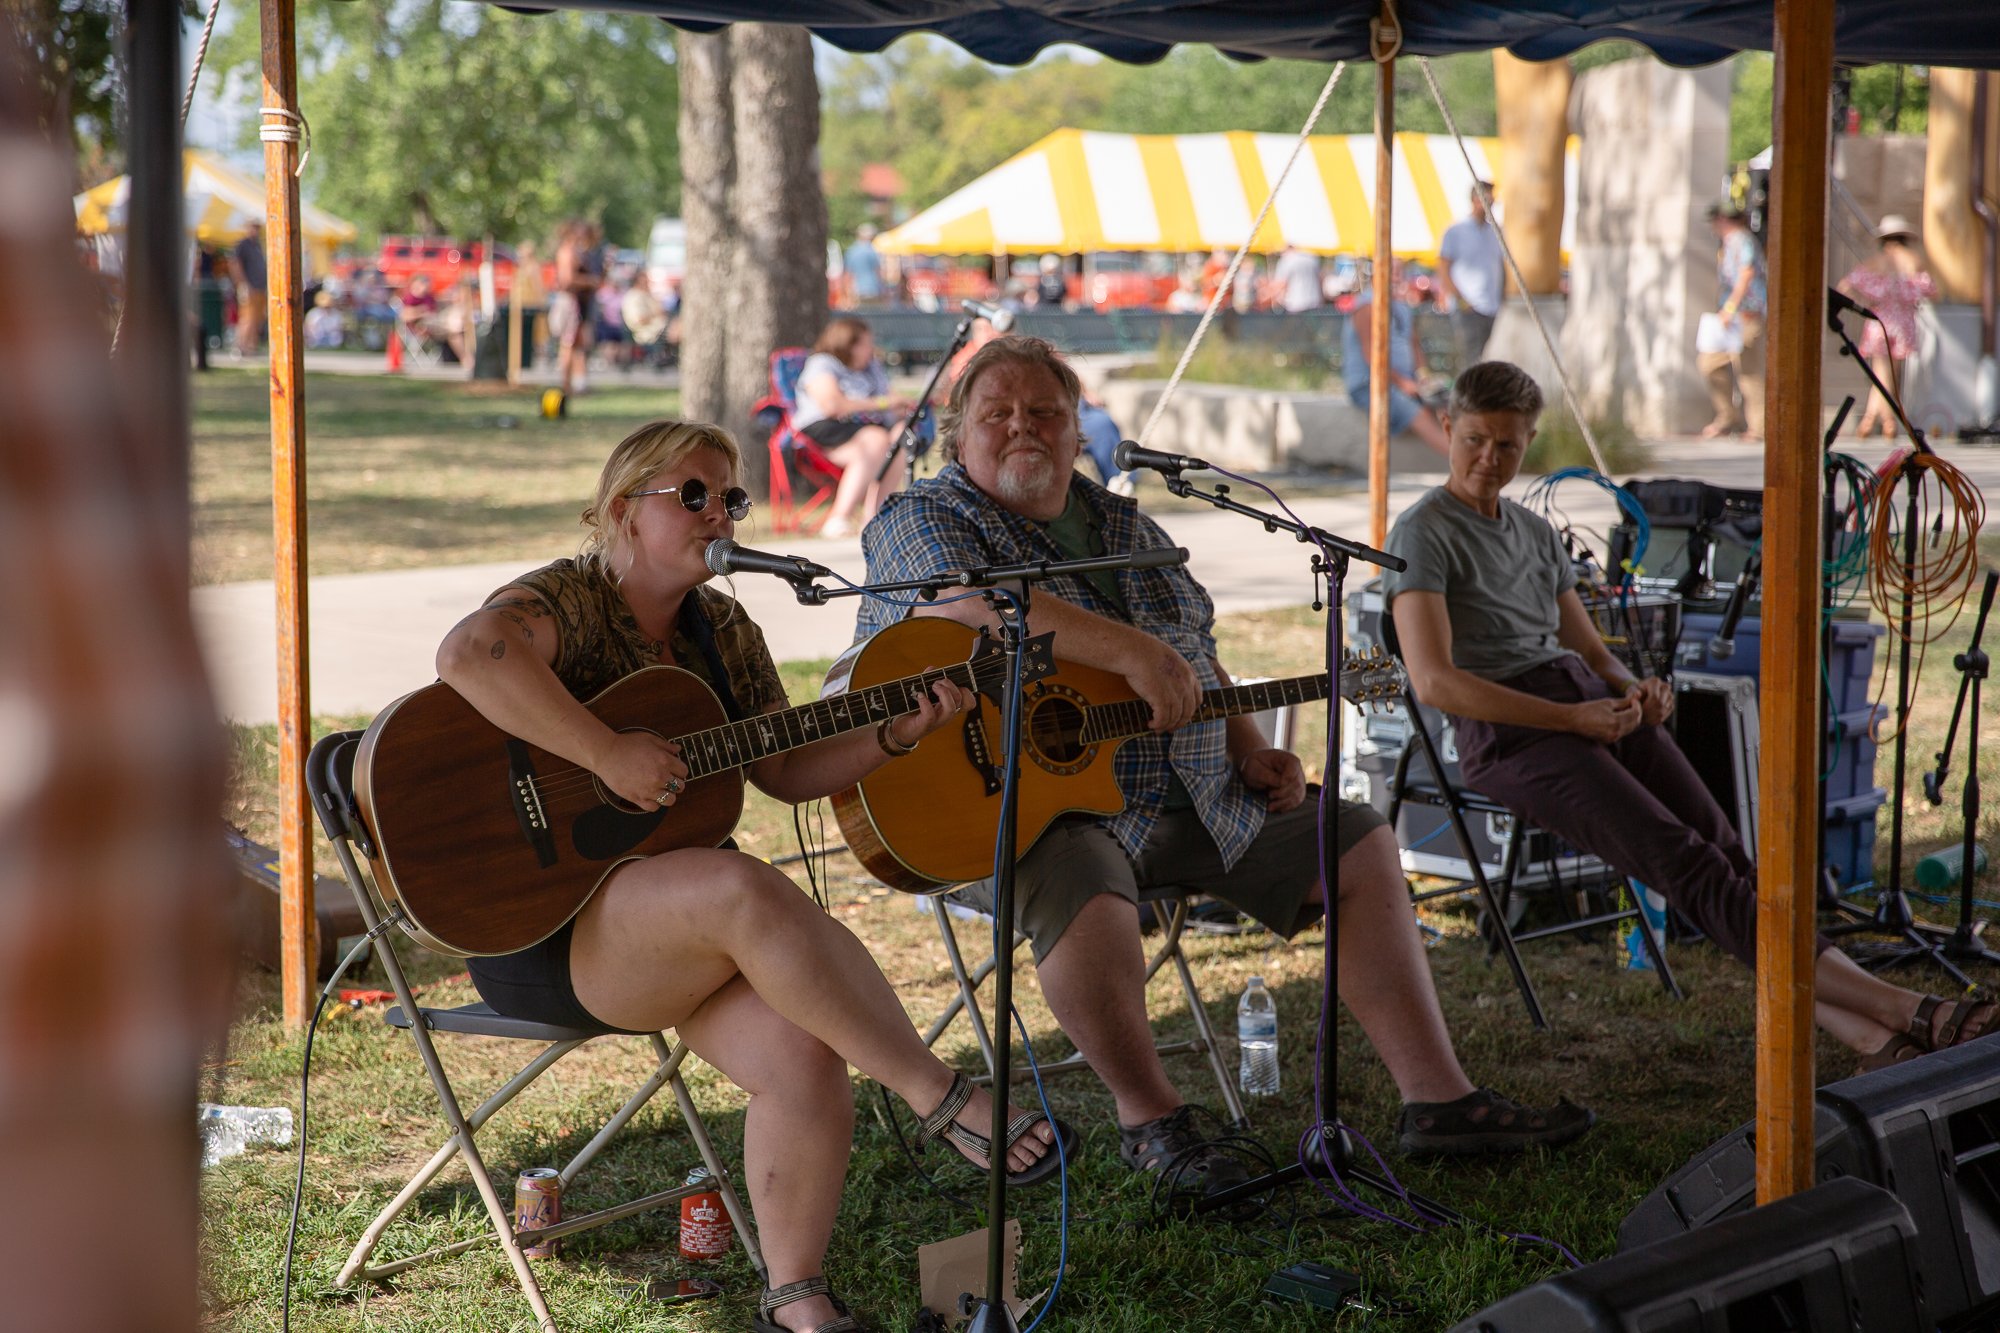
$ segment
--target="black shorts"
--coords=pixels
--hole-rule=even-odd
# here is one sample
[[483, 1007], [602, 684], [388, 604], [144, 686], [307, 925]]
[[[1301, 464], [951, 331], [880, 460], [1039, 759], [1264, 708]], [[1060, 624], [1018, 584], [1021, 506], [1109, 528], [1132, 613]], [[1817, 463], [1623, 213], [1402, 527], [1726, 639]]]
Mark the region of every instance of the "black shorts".
[[861, 430], [874, 423], [851, 417], [824, 418], [802, 428], [800, 432], [824, 448], [833, 448], [848, 442]]
[[582, 1005], [573, 988], [570, 969], [570, 949], [575, 923], [574, 917], [551, 936], [537, 944], [508, 955], [468, 958], [468, 969], [479, 996], [495, 1012], [514, 1019], [602, 1032], [624, 1033], [632, 1030], [613, 1027], [590, 1014]]

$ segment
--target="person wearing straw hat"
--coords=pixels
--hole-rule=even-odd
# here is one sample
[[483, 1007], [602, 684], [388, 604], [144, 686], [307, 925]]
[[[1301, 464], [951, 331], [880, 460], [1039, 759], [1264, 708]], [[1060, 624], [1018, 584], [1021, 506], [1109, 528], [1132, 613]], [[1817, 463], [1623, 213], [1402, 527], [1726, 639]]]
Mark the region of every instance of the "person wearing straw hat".
[[[1926, 267], [1916, 232], [1904, 216], [1892, 213], [1884, 216], [1876, 229], [1878, 255], [1852, 270], [1838, 285], [1840, 290], [1871, 310], [1877, 318], [1865, 321], [1858, 346], [1879, 379], [1894, 389], [1900, 399], [1903, 392], [1903, 366], [1916, 350], [1918, 341], [1918, 309], [1923, 302], [1936, 299], [1937, 287]], [[1855, 431], [1860, 438], [1876, 433], [1892, 438], [1899, 432], [1893, 408], [1879, 389], [1871, 389], [1869, 400]]]

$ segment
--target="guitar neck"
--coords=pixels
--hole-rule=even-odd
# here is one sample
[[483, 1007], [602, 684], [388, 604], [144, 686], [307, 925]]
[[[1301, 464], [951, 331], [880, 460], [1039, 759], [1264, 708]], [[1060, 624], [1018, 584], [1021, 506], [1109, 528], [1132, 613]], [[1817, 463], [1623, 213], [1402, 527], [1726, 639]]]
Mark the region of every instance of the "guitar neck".
[[679, 747], [691, 779], [753, 763], [764, 758], [914, 711], [937, 682], [944, 679], [965, 688], [978, 689], [976, 674], [970, 663], [962, 663], [840, 694], [803, 705], [672, 738]]
[[[1284, 705], [1317, 702], [1329, 697], [1329, 680], [1323, 673], [1205, 690], [1192, 722], [1204, 722], [1273, 709]], [[1080, 739], [1085, 745], [1140, 735], [1148, 730], [1152, 709], [1143, 699], [1090, 706]]]

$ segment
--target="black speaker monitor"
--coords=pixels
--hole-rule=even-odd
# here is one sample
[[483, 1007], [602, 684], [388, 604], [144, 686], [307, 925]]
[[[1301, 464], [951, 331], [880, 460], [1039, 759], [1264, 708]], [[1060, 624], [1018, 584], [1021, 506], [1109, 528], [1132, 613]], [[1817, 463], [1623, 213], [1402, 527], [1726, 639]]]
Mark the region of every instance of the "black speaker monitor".
[[[1980, 1041], [1826, 1086], [1816, 1096], [1817, 1179], [1852, 1176], [1893, 1191], [1907, 1207], [1919, 1233], [1917, 1256], [1931, 1313], [1946, 1328], [1989, 1327], [2000, 1310], [2000, 1041]], [[1747, 1125], [1699, 1154], [1643, 1200], [1620, 1225], [1621, 1251], [1647, 1245], [1740, 1214], [1754, 1202], [1754, 1136]]]
[[1930, 1333], [1916, 1262], [1917, 1234], [1908, 1210], [1889, 1192], [1856, 1180], [1841, 1178], [1800, 1194], [1613, 1257], [1515, 1293], [1458, 1326], [1452, 1333], [1799, 1333]]

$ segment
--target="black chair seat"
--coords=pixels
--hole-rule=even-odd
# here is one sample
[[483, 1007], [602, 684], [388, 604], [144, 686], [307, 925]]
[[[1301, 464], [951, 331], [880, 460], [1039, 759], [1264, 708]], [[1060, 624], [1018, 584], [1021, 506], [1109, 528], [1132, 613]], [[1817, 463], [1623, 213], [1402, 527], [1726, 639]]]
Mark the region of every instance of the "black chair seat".
[[[614, 1034], [615, 1030], [608, 1028], [578, 1028], [548, 1024], [513, 1018], [498, 1014], [482, 1001], [473, 1004], [447, 1009], [420, 1007], [419, 1011], [430, 1030], [548, 1042], [582, 1040]], [[387, 1010], [385, 1020], [390, 1026], [407, 1030], [411, 1020], [400, 1005]]]

